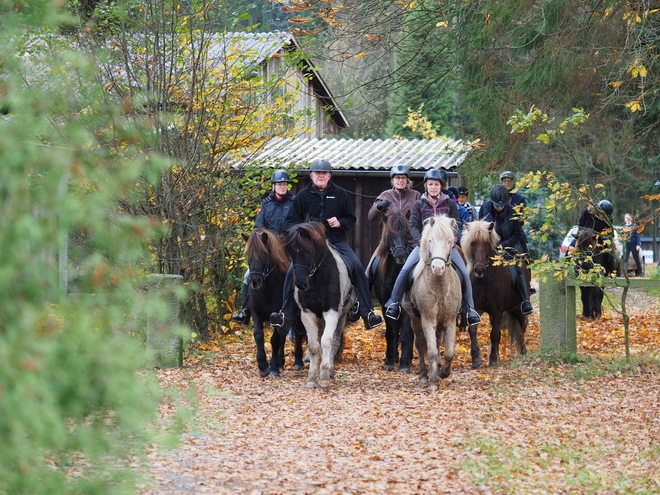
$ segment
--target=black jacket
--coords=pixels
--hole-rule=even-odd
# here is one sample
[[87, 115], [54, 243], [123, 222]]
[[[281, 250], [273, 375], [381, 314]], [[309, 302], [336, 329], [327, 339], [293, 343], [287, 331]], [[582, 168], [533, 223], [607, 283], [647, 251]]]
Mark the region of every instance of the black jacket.
[[582, 212], [578, 220], [578, 227], [583, 228], [589, 229], [598, 233], [600, 233], [607, 229], [610, 229], [610, 227], [606, 221], [600, 218], [597, 214], [589, 212], [588, 208], [585, 208]]
[[263, 227], [279, 235], [284, 229], [285, 221], [290, 211], [293, 204], [294, 195], [289, 190], [282, 200], [278, 202], [275, 198], [275, 192], [271, 190], [271, 193], [262, 201], [260, 210], [255, 220], [254, 224], [254, 228]]
[[[333, 243], [344, 241], [346, 231], [352, 229], [356, 222], [356, 218], [352, 204], [346, 190], [330, 181], [327, 188], [321, 193], [317, 191], [311, 182], [295, 196], [291, 210], [288, 215], [285, 223], [287, 228], [302, 222], [313, 220], [319, 220], [325, 225], [328, 242]], [[340, 228], [331, 228], [326, 220], [335, 216], [340, 223]]]
[[481, 220], [495, 223], [495, 231], [500, 237], [500, 246], [506, 248], [510, 248], [515, 250], [517, 254], [527, 253], [528, 251], [526, 234], [522, 228], [523, 224], [521, 220], [514, 218], [516, 214], [513, 207], [509, 204], [505, 205], [504, 209], [498, 213], [494, 207], [492, 201], [488, 201], [482, 205], [479, 214], [480, 221]]

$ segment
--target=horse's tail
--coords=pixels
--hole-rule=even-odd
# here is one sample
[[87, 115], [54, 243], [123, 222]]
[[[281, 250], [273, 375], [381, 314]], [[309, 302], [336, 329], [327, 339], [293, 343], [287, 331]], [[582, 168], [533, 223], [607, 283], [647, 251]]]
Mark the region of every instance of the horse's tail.
[[[508, 329], [509, 341], [509, 346], [513, 356], [514, 352], [518, 354], [524, 354], [526, 351], [526, 347], [524, 339], [525, 337], [525, 328], [522, 327], [519, 321], [515, 316], [508, 312], [504, 312], [502, 318], [500, 328], [505, 329], [504, 328]], [[524, 315], [523, 318], [527, 318]]]

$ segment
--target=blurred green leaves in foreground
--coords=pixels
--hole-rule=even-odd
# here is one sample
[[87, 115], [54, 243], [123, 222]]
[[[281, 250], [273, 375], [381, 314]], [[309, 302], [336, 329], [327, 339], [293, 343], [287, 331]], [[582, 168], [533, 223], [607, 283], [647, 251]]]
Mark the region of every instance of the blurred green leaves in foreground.
[[[48, 32], [61, 21], [62, 12], [53, 9], [58, 2], [37, 1], [27, 4], [3, 3], [0, 63], [0, 322], [0, 494], [129, 493], [134, 490], [133, 468], [150, 440], [147, 426], [155, 417], [162, 394], [150, 373], [138, 371], [144, 362], [140, 323], [145, 312], [142, 280], [148, 260], [144, 242], [153, 232], [147, 220], [123, 214], [117, 207], [118, 199], [128, 202], [135, 182], [155, 177], [165, 164], [161, 159], [136, 152], [131, 160], [114, 161], [112, 151], [99, 146], [97, 137], [112, 131], [130, 156], [130, 142], [147, 139], [149, 133], [133, 124], [122, 126], [120, 109], [105, 98], [96, 81], [93, 65]], [[80, 295], [67, 294], [67, 286], [75, 286]]]

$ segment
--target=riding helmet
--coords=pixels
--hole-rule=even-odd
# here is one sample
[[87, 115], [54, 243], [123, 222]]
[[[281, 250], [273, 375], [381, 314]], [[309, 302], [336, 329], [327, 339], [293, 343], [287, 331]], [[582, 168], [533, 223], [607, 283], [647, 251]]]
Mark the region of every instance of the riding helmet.
[[332, 167], [329, 161], [325, 159], [319, 159], [317, 158], [312, 161], [310, 169], [310, 172], [316, 171], [325, 172], [332, 172]]
[[509, 178], [515, 181], [515, 175], [513, 172], [509, 171], [504, 171], [500, 176], [500, 181], [504, 180], [505, 178]]
[[445, 170], [437, 169], [430, 169], [425, 173], [424, 180], [424, 184], [430, 179], [439, 180], [444, 186], [447, 182], [447, 174]]
[[271, 182], [274, 183], [287, 182], [287, 183], [291, 182], [290, 178], [286, 171], [282, 170], [276, 170], [273, 174], [271, 178]]
[[509, 202], [510, 198], [510, 194], [508, 190], [505, 186], [501, 185], [497, 185], [492, 188], [490, 192], [490, 196], [491, 200], [495, 206], [501, 207], [506, 206]]
[[459, 195], [463, 195], [468, 196], [469, 191], [468, 190], [466, 187], [462, 186], [458, 188], [458, 193]]
[[612, 203], [608, 200], [605, 199], [600, 201], [597, 205], [597, 207], [609, 216], [613, 215], [613, 207]]
[[459, 194], [459, 190], [455, 187], [453, 186], [451, 186], [447, 188], [447, 191], [452, 194], [456, 198], [458, 198]]
[[396, 175], [404, 175], [409, 178], [410, 176], [410, 172], [408, 168], [404, 165], [397, 165], [393, 166], [390, 172], [390, 178], [394, 177]]

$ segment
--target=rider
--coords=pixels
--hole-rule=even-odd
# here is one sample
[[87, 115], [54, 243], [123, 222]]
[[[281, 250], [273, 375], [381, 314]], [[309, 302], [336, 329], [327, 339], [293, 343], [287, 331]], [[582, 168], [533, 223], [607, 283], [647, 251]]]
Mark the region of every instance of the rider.
[[596, 206], [589, 204], [582, 212], [578, 220], [578, 227], [582, 229], [589, 229], [598, 233], [602, 233], [612, 229], [612, 225], [613, 205], [608, 199], [601, 200]]
[[[456, 205], [448, 196], [442, 192], [442, 188], [447, 185], [447, 175], [444, 170], [432, 169], [426, 172], [424, 179], [425, 192], [420, 199], [415, 202], [411, 211], [410, 227], [412, 236], [416, 242], [416, 247], [409, 256], [396, 281], [390, 298], [386, 304], [386, 316], [396, 320], [399, 318], [401, 312], [400, 301], [406, 288], [409, 274], [419, 260], [419, 245], [421, 240], [424, 221], [436, 215], [443, 214], [455, 219], [458, 226], [460, 219]], [[451, 251], [451, 260], [462, 280], [463, 296], [463, 308], [467, 315], [467, 321], [470, 326], [475, 325], [481, 322], [479, 314], [475, 311], [470, 280], [462, 257], [454, 245]], [[455, 242], [458, 235], [458, 227], [455, 231]]]
[[[518, 217], [513, 207], [509, 202], [510, 198], [509, 190], [503, 185], [495, 185], [490, 192], [490, 200], [483, 204], [479, 213], [479, 219], [494, 223], [496, 232], [500, 238], [499, 248], [504, 249], [504, 255], [506, 259], [513, 259], [517, 256], [525, 256], [528, 252], [526, 235], [522, 227], [522, 222]], [[522, 299], [521, 310], [523, 314], [529, 314], [533, 312], [533, 307], [530, 300], [528, 283], [524, 277], [521, 265], [516, 264], [512, 265], [516, 271], [516, 283]]]
[[504, 171], [500, 176], [500, 180], [502, 185], [506, 188], [509, 193], [509, 203], [513, 208], [521, 204], [525, 207], [527, 202], [525, 197], [520, 194], [516, 192], [511, 192], [515, 186], [515, 182], [516, 178], [514, 173], [510, 171]]
[[[464, 224], [470, 221], [470, 215], [465, 207], [456, 200], [456, 205], [459, 212], [459, 215], [461, 219], [461, 224], [460, 228], [462, 229]], [[455, 198], [459, 198], [459, 189], [453, 186], [447, 188], [448, 192], [452, 194]]]
[[468, 222], [470, 222], [478, 219], [478, 213], [474, 207], [469, 203], [468, 198], [468, 194], [469, 192], [467, 188], [463, 186], [458, 187], [457, 203], [465, 208], [469, 215], [469, 219]]
[[[358, 302], [352, 311], [363, 318], [365, 328], [372, 329], [382, 324], [382, 317], [373, 311], [368, 282], [361, 263], [349, 245], [345, 242], [345, 233], [353, 227], [357, 220], [347, 192], [331, 181], [332, 169], [330, 162], [324, 159], [314, 159], [311, 164], [310, 171], [311, 182], [295, 196], [292, 207], [285, 221], [285, 228], [312, 219], [319, 220], [324, 225], [328, 242], [344, 257], [350, 260], [352, 281], [357, 291]], [[294, 267], [290, 266], [285, 280], [282, 310], [271, 314], [270, 321], [272, 326], [282, 328], [284, 333], [293, 320], [295, 305], [292, 279]]]
[[[284, 222], [291, 208], [295, 196], [287, 189], [291, 179], [285, 170], [276, 170], [271, 177], [271, 193], [262, 201], [260, 210], [254, 222], [254, 228], [264, 228], [269, 230], [276, 234], [280, 234], [284, 227]], [[249, 268], [244, 275], [242, 290], [241, 308], [239, 312], [232, 316], [232, 320], [245, 325], [248, 324], [251, 316], [247, 304], [247, 286], [249, 274]]]

